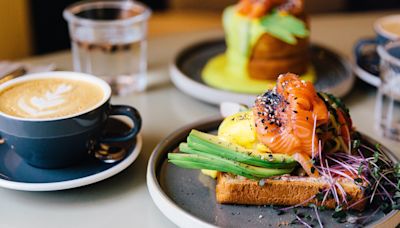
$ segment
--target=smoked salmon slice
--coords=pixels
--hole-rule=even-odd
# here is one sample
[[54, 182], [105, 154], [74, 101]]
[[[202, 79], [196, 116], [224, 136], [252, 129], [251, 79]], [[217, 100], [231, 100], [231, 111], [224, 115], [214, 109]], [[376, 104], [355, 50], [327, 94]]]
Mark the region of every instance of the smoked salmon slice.
[[274, 153], [282, 153], [292, 155], [303, 167], [309, 176], [317, 176], [318, 174], [313, 167], [310, 159], [318, 154], [318, 137], [316, 133], [316, 128], [321, 125], [327, 123], [329, 119], [329, 112], [324, 102], [317, 94], [312, 83], [300, 80], [298, 76], [291, 73], [279, 75], [276, 87], [257, 97], [253, 110], [255, 118], [255, 124], [258, 140], [267, 146]]
[[247, 0], [241, 0], [237, 5], [238, 12], [243, 15], [247, 16], [251, 18], [259, 18], [266, 15], [270, 11], [273, 9], [277, 9], [281, 11], [296, 15], [303, 12], [304, 4], [303, 0]]

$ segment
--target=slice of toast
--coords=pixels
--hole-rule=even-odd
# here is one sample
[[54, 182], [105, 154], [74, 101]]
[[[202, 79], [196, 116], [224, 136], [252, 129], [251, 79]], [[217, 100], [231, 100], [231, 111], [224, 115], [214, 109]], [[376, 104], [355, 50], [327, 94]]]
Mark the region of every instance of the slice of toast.
[[[306, 206], [312, 203], [320, 206], [322, 202], [316, 198], [309, 200], [325, 189], [329, 188], [329, 183], [322, 178], [287, 176], [282, 176], [269, 179], [265, 179], [261, 182], [231, 175], [226, 173], [220, 173], [217, 178], [216, 193], [217, 202], [225, 204], [269, 205], [275, 205], [288, 206], [299, 205]], [[359, 201], [352, 209], [362, 211], [365, 207], [367, 200], [362, 200], [364, 197], [364, 193], [361, 187], [350, 180], [346, 179], [337, 180], [343, 188], [347, 195], [348, 205], [352, 204]], [[330, 195], [325, 201], [323, 206], [332, 209], [336, 207], [335, 199]], [[338, 192], [340, 199], [343, 195]]]

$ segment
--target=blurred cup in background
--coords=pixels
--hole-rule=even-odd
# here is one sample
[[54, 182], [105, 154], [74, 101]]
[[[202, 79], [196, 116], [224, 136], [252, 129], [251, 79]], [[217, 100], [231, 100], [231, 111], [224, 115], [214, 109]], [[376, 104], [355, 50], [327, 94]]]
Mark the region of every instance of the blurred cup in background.
[[375, 37], [371, 38], [367, 38], [361, 39], [357, 42], [356, 47], [357, 51], [356, 52], [362, 53], [364, 46], [372, 45], [376, 46], [377, 45], [384, 45], [389, 42], [399, 40], [400, 38], [400, 14], [396, 14], [398, 15], [391, 15], [380, 18], [374, 22], [373, 28], [374, 28], [375, 33]]
[[378, 19], [374, 24], [374, 28], [376, 35], [376, 41], [378, 45], [383, 45], [391, 41], [395, 41], [400, 39], [400, 16], [399, 14], [397, 15], [391, 15]]
[[376, 104], [376, 118], [377, 128], [384, 137], [400, 141], [400, 41], [387, 43], [385, 46], [379, 45], [377, 49], [380, 59], [380, 73], [381, 83], [378, 89]]
[[79, 2], [68, 7], [64, 11], [63, 15], [68, 23], [72, 47], [73, 65], [75, 71], [92, 74], [102, 78], [109, 83], [114, 94], [121, 95], [127, 94], [133, 92], [140, 92], [145, 90], [147, 82], [146, 76], [147, 66], [147, 22], [151, 14], [150, 9], [143, 4], [129, 0], [122, 0], [120, 1], [87, 1]]
[[367, 38], [363, 38], [357, 41], [354, 47], [354, 55], [356, 60], [356, 64], [368, 71], [357, 71], [357, 74], [365, 78], [374, 78], [374, 75], [379, 78], [379, 65], [380, 61], [379, 56], [376, 51], [377, 46], [384, 45], [389, 42], [400, 40], [400, 14], [396, 14], [394, 15], [390, 15], [380, 18], [375, 21], [373, 26], [375, 33], [375, 37]]

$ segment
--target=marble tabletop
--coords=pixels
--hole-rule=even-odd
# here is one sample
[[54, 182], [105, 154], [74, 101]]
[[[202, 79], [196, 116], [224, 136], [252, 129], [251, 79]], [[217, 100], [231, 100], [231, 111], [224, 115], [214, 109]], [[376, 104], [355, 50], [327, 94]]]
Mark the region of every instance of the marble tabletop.
[[[142, 152], [137, 160], [128, 168], [116, 176], [92, 185], [75, 189], [51, 192], [27, 192], [4, 189], [0, 189], [0, 227], [40, 227], [44, 228], [83, 227], [91, 228], [114, 227], [176, 227], [158, 209], [151, 199], [146, 186], [146, 168], [148, 159], [157, 143], [177, 128], [194, 121], [218, 115], [218, 108], [190, 97], [176, 89], [169, 80], [168, 67], [177, 51], [189, 44], [206, 39], [224, 36], [222, 30], [218, 28], [207, 29], [203, 27], [197, 31], [192, 29], [188, 32], [183, 31], [151, 37], [148, 44], [149, 50], [149, 69], [148, 73], [149, 87], [146, 92], [122, 97], [112, 97], [112, 104], [128, 104], [137, 107], [143, 118], [143, 125], [142, 134], [144, 141]], [[352, 61], [352, 47], [359, 38], [373, 36], [372, 24], [375, 19], [394, 12], [375, 12], [373, 13], [316, 15], [311, 17], [311, 41], [328, 47], [336, 51]], [[355, 124], [360, 131], [380, 141], [400, 156], [400, 143], [382, 139], [373, 128], [373, 117], [376, 89], [358, 80], [352, 92], [345, 97], [344, 101], [350, 109]], [[57, 68], [63, 70], [72, 70], [71, 56], [68, 50], [42, 56], [21, 60], [31, 64], [56, 64]]]

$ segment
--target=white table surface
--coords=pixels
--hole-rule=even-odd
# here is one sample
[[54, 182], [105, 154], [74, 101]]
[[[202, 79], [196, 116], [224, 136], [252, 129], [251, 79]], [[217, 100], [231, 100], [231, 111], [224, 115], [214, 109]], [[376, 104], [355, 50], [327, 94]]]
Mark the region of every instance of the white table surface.
[[[183, 33], [149, 39], [149, 72], [150, 88], [144, 93], [131, 95], [124, 97], [113, 97], [112, 104], [128, 104], [137, 107], [143, 118], [143, 127], [142, 132], [144, 143], [141, 155], [131, 166], [121, 173], [111, 178], [92, 185], [75, 189], [55, 192], [28, 192], [0, 189], [0, 227], [40, 227], [44, 228], [83, 227], [91, 228], [114, 227], [175, 227], [157, 208], [153, 202], [147, 190], [145, 177], [148, 158], [156, 144], [174, 130], [184, 125], [194, 121], [212, 116], [218, 115], [218, 108], [194, 99], [177, 90], [169, 81], [168, 66], [177, 50], [190, 43], [208, 38], [221, 37], [223, 32], [219, 30], [201, 31], [194, 33]], [[375, 19], [391, 12], [323, 15], [311, 17], [312, 41], [320, 43], [333, 49], [351, 59], [353, 43], [361, 37], [373, 35], [372, 24]], [[350, 110], [355, 124], [359, 130], [381, 141], [400, 156], [400, 143], [382, 139], [375, 133], [373, 125], [373, 113], [375, 98], [375, 89], [357, 81], [356, 88], [344, 99]], [[32, 64], [44, 64], [55, 63], [59, 69], [71, 70], [71, 56], [68, 51], [22, 60]]]

